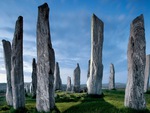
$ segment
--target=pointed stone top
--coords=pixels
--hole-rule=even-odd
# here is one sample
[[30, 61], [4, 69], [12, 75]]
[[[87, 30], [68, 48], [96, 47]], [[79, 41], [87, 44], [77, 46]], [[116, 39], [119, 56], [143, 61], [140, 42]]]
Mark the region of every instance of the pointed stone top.
[[135, 24], [140, 21], [143, 22], [144, 22], [144, 17], [142, 13], [141, 15], [140, 15], [133, 20], [132, 23]]
[[23, 21], [23, 17], [21, 16], [19, 16], [18, 19], [18, 21]]
[[56, 61], [56, 65], [59, 65], [58, 61], [57, 63]]
[[93, 12], [92, 19], [92, 21], [96, 20], [94, 21], [98, 20], [102, 25], [103, 23], [102, 19], [101, 21]]
[[10, 42], [4, 39], [2, 41], [3, 44], [8, 43], [10, 44]]
[[112, 63], [110, 63], [110, 66], [114, 64]]
[[79, 63], [77, 63], [77, 67], [79, 67]]
[[49, 11], [49, 7], [47, 3], [43, 3], [45, 4], [38, 6], [39, 11], [40, 10], [45, 10], [43, 9], [47, 10], [48, 9]]
[[33, 59], [33, 63], [36, 63], [36, 61], [34, 57]]

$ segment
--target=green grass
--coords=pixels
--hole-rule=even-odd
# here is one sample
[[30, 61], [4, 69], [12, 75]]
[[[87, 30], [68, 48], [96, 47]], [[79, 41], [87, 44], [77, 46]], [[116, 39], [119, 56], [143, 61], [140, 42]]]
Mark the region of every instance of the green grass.
[[[112, 91], [107, 90], [103, 90], [104, 96], [103, 98], [94, 98], [90, 96], [89, 96], [85, 93], [72, 93], [60, 92], [56, 92], [56, 96], [57, 95], [55, 99], [56, 103], [56, 106], [52, 113], [150, 113], [150, 94], [145, 94], [145, 96], [147, 104], [147, 109], [142, 111], [139, 111], [127, 108], [124, 107], [124, 89], [118, 89], [116, 90], [110, 90]], [[36, 100], [31, 97], [30, 96], [26, 97], [26, 108], [22, 110], [23, 109], [16, 111], [11, 107], [6, 105], [4, 93], [0, 93], [0, 113], [13, 113], [17, 112], [26, 113], [37, 113], [36, 109], [35, 108], [35, 104]]]

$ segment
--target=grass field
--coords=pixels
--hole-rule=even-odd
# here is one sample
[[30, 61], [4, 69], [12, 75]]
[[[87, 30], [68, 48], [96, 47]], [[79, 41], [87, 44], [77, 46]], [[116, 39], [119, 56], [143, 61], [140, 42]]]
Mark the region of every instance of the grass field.
[[[104, 96], [103, 98], [95, 98], [87, 96], [86, 93], [72, 93], [60, 92], [56, 92], [57, 95], [55, 99], [56, 103], [56, 106], [52, 113], [150, 113], [150, 94], [145, 94], [147, 105], [147, 109], [143, 110], [144, 111], [139, 111], [127, 108], [124, 107], [124, 90], [122, 89], [118, 89], [120, 90], [113, 90], [111, 91], [107, 90], [103, 90]], [[4, 93], [0, 93], [0, 113], [19, 113], [17, 112], [24, 113], [37, 113], [36, 109], [35, 108], [35, 99], [31, 98], [30, 96], [26, 97], [26, 107], [25, 109], [21, 109], [17, 111], [16, 111], [11, 107], [6, 105], [5, 96], [5, 94]]]

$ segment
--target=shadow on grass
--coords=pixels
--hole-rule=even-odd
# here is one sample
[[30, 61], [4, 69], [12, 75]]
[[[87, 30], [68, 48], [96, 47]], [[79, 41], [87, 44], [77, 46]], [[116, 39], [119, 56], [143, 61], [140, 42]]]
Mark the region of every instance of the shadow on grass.
[[119, 109], [117, 108], [113, 105], [108, 102], [106, 102], [103, 98], [104, 96], [103, 94], [103, 97], [99, 98], [96, 96], [95, 98], [93, 95], [91, 96], [92, 95], [88, 96], [89, 95], [85, 96], [83, 100], [82, 100], [80, 104], [73, 106], [63, 112], [64, 113], [150, 113], [150, 111], [148, 109], [142, 110], [136, 110], [129, 108], [124, 108], [126, 107]]

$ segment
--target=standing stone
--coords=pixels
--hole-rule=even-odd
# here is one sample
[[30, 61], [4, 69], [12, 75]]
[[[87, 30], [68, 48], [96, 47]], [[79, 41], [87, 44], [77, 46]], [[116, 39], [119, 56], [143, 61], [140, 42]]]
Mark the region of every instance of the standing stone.
[[145, 73], [144, 86], [144, 92], [146, 93], [148, 91], [149, 83], [150, 69], [150, 55], [146, 55], [146, 60]]
[[88, 62], [88, 66], [87, 79], [88, 79], [90, 75], [90, 59]]
[[62, 82], [60, 76], [60, 74], [59, 65], [57, 61], [55, 65], [54, 78], [54, 89], [57, 90], [61, 90], [62, 86]]
[[9, 41], [3, 40], [2, 39], [4, 54], [5, 65], [7, 78], [7, 82], [6, 97], [6, 101], [8, 105], [12, 106], [13, 104], [12, 90], [11, 79], [11, 45]]
[[39, 112], [43, 111], [45, 112], [49, 112], [51, 108], [52, 109], [53, 109], [55, 105], [54, 92], [54, 74], [55, 58], [54, 51], [52, 47], [51, 40], [49, 22], [49, 8], [47, 3], [44, 3], [44, 4], [38, 7], [38, 13], [37, 30], [37, 84], [36, 101], [36, 107]]
[[139, 16], [133, 20], [130, 26], [130, 36], [128, 46], [127, 56], [128, 60], [128, 78], [125, 93], [125, 98], [124, 105], [127, 107], [139, 110], [140, 109], [144, 109], [146, 108], [146, 104], [144, 96], [144, 76], [145, 66], [146, 56], [145, 52], [146, 46], [145, 36], [144, 23], [144, 19], [143, 15], [141, 15]]
[[79, 64], [77, 62], [77, 66], [75, 70], [74, 71], [74, 76], [73, 74], [74, 80], [73, 90], [72, 91], [77, 93], [80, 92], [80, 72], [81, 74]]
[[12, 83], [12, 87], [13, 101], [13, 105], [14, 109], [17, 109], [21, 107], [25, 107], [25, 97], [24, 82], [23, 65], [23, 17], [21, 16], [19, 16], [17, 21], [16, 22], [14, 37], [12, 43], [12, 48], [11, 65], [11, 74], [12, 80], [11, 78]]
[[103, 40], [103, 33], [104, 25], [102, 21], [95, 15], [93, 13], [91, 24], [91, 54], [90, 71], [90, 76], [87, 82], [88, 94], [93, 95], [102, 95], [102, 83], [103, 71], [102, 56]]
[[68, 76], [67, 79], [67, 86], [66, 91], [71, 91], [71, 77]]
[[111, 90], [115, 89], [115, 71], [114, 66], [111, 62], [110, 67], [110, 71], [109, 84], [109, 89]]
[[31, 87], [30, 89], [32, 96], [32, 97], [36, 97], [37, 81], [37, 73], [36, 64], [37, 66], [35, 58], [33, 58], [32, 65], [32, 86], [31, 84], [32, 89]]

